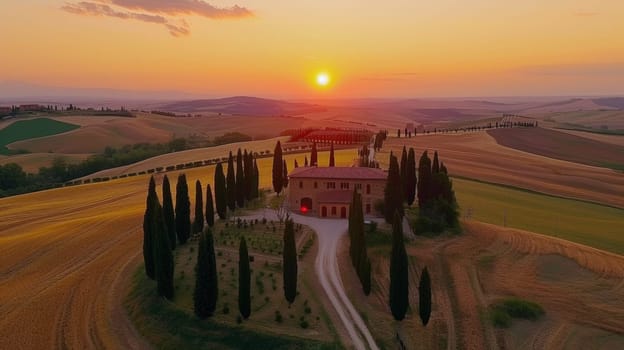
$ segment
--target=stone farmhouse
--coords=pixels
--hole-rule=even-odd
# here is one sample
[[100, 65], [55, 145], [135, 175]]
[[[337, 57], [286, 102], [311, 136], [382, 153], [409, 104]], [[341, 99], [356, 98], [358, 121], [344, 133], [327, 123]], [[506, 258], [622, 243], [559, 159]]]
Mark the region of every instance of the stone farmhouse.
[[288, 202], [290, 210], [299, 212], [304, 215], [311, 215], [323, 218], [347, 218], [354, 188], [362, 194], [363, 206], [365, 216], [378, 216], [373, 207], [375, 202], [384, 198], [384, 192], [387, 176], [386, 172], [379, 169], [363, 167], [314, 167], [301, 167], [293, 169], [289, 175], [289, 191]]

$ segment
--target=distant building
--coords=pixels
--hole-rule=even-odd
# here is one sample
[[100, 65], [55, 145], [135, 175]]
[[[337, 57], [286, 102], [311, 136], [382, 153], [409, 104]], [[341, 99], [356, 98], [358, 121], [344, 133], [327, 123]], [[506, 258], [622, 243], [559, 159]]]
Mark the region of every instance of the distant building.
[[383, 200], [387, 174], [383, 170], [364, 167], [300, 167], [292, 170], [289, 175], [289, 205], [291, 210], [306, 215], [312, 215], [324, 218], [347, 218], [354, 188], [358, 190], [362, 195], [364, 215], [369, 216], [375, 216], [374, 203], [379, 200]]
[[10, 113], [12, 109], [9, 105], [9, 107], [5, 106], [0, 106], [0, 115], [5, 115]]

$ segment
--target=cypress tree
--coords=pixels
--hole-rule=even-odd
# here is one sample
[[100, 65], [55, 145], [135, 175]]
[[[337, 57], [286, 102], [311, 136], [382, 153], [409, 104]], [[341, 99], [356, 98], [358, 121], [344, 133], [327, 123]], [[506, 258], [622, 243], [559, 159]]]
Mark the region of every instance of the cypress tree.
[[188, 187], [185, 174], [182, 174], [178, 177], [176, 189], [176, 204], [175, 211], [176, 233], [180, 244], [185, 244], [190, 236], [191, 225], [190, 216], [190, 202], [188, 192]]
[[153, 251], [158, 295], [162, 296], [172, 301], [174, 294], [174, 287], [173, 283], [174, 275], [174, 262], [169, 239], [162, 208], [156, 196], [153, 205], [154, 214], [152, 220], [154, 239], [154, 247]]
[[330, 148], [329, 166], [330, 167], [335, 167], [334, 147], [334, 145], [332, 141]]
[[408, 160], [406, 148], [407, 147], [403, 146], [401, 158], [400, 163], [400, 170], [401, 190], [404, 195], [404, 200], [407, 200], [407, 196], [406, 189], [408, 185], [407, 184], [407, 158]]
[[154, 241], [154, 232], [152, 223], [154, 214], [154, 201], [157, 196], [155, 188], [155, 181], [153, 175], [149, 182], [148, 193], [146, 201], [146, 209], [144, 214], [143, 227], [143, 252], [146, 275], [151, 279], [155, 279], [155, 272], [153, 251]]
[[253, 162], [254, 182], [253, 190], [254, 192], [254, 198], [258, 198], [259, 196], [259, 184], [260, 186], [259, 177], [259, 170], [258, 168], [256, 159], [255, 158]]
[[351, 239], [350, 252], [352, 263], [356, 271], [362, 285], [363, 290], [366, 295], [369, 295], [370, 291], [370, 260], [367, 254], [366, 238], [364, 232], [364, 218], [361, 194], [354, 190], [352, 202], [349, 215], [349, 235]]
[[448, 171], [446, 167], [442, 161], [440, 164], [440, 172], [441, 172], [448, 175]]
[[246, 194], [245, 193], [247, 185], [245, 179], [243, 164], [243, 158], [242, 153], [240, 147], [238, 150], [236, 162], [236, 203], [239, 208], [243, 208], [245, 203]]
[[237, 184], [236, 183], [232, 151], [229, 154], [227, 171], [226, 186], [227, 205], [230, 211], [234, 211], [236, 207]]
[[200, 238], [197, 257], [195, 290], [193, 295], [194, 305], [194, 311], [198, 318], [203, 319], [213, 315], [215, 311], [218, 294], [218, 278], [216, 266], [216, 261], [212, 231], [208, 228], [202, 234]]
[[245, 200], [250, 200], [254, 198], [254, 192], [253, 188], [255, 180], [254, 178], [253, 157], [252, 152], [247, 153], [247, 150], [245, 149], [243, 157], [244, 161], [245, 195]]
[[294, 168], [298, 168], [299, 166], [297, 160], [298, 159], [294, 159]]
[[310, 166], [317, 166], [318, 164], [318, 155], [316, 142], [314, 142], [312, 146], [310, 162]]
[[283, 187], [285, 190], [288, 186], [289, 182], [288, 176], [288, 172], [286, 160], [283, 160], [283, 177], [282, 184], [283, 182]]
[[215, 205], [217, 213], [220, 219], [224, 220], [227, 216], [227, 201], [226, 196], [227, 196], [225, 175], [224, 175], [222, 163], [218, 163], [216, 167], [215, 174], [214, 182], [215, 188]]
[[371, 289], [371, 263], [370, 258], [366, 258], [363, 263], [364, 265], [362, 268], [362, 275], [361, 280], [363, 291], [366, 296], [370, 295]]
[[351, 260], [353, 266], [355, 266], [357, 248], [357, 244], [355, 236], [355, 226], [354, 207], [357, 200], [356, 195], [357, 197], [357, 191], [355, 188], [353, 192], [351, 204], [349, 208], [348, 225], [348, 232], [350, 243], [349, 252]]
[[395, 212], [398, 212], [402, 217], [403, 213], [403, 198], [402, 200], [403, 189], [401, 186], [400, 172], [397, 159], [391, 152], [389, 167], [388, 176], [384, 192], [384, 198], [385, 206], [384, 215], [386, 222], [391, 223]]
[[304, 166], [307, 167], [309, 166], [309, 164], [307, 156], [305, 156], [304, 162]]
[[273, 188], [275, 192], [279, 195], [283, 188], [283, 164], [281, 144], [279, 140], [275, 147], [273, 160], [272, 179]]
[[429, 274], [427, 268], [425, 267], [422, 272], [419, 284], [419, 314], [423, 325], [425, 326], [428, 324], [430, 317], [432, 304], [431, 295], [431, 283]]
[[176, 245], [175, 217], [173, 202], [171, 192], [169, 178], [165, 174], [163, 181], [162, 191], [163, 193], [163, 209], [165, 221], [167, 227], [168, 235], [172, 249], [175, 249]]
[[418, 199], [418, 204], [421, 211], [422, 211], [428, 206], [430, 198], [429, 194], [431, 190], [432, 185], [431, 162], [427, 154], [427, 151], [424, 151], [419, 161], [418, 174], [418, 181], [417, 185], [418, 191], [417, 195]]
[[203, 193], [201, 183], [199, 180], [196, 180], [196, 192], [195, 209], [195, 213], [193, 225], [193, 234], [202, 233], [204, 226], [204, 216]]
[[285, 221], [284, 237], [283, 238], [284, 242], [283, 249], [283, 284], [285, 299], [291, 304], [294, 302], [297, 290], [297, 276], [298, 270], [297, 255], [295, 239], [294, 224], [291, 218]]
[[407, 204], [410, 206], [414, 203], [415, 199], [417, 182], [415, 152], [413, 148], [410, 148], [408, 154], [407, 162], [406, 179], [406, 184], [407, 186], [405, 190], [406, 200]]
[[206, 189], [206, 198], [205, 215], [206, 223], [209, 227], [213, 227], [214, 225], [214, 208], [212, 190], [210, 184], [207, 184]]
[[432, 175], [440, 172], [440, 168], [439, 164], [438, 153], [437, 151], [434, 151], [434, 156], [432, 165], [431, 170]]
[[390, 281], [389, 302], [392, 314], [395, 320], [399, 321], [404, 319], [409, 304], [408, 295], [409, 291], [408, 280], [408, 262], [407, 255], [404, 244], [402, 226], [402, 218], [398, 211], [394, 214], [393, 224], [391, 261], [390, 268]]
[[251, 310], [250, 291], [250, 265], [248, 251], [245, 238], [242, 236], [240, 240], [239, 251], [239, 289], [238, 298], [239, 310], [242, 317], [246, 320], [250, 315]]

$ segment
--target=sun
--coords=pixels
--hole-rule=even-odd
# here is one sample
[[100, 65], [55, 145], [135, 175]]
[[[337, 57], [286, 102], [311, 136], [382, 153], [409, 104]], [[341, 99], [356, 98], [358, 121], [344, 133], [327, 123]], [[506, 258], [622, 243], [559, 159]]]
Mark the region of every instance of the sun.
[[330, 76], [326, 73], [318, 73], [316, 79], [317, 85], [322, 86], [328, 86], [331, 80]]

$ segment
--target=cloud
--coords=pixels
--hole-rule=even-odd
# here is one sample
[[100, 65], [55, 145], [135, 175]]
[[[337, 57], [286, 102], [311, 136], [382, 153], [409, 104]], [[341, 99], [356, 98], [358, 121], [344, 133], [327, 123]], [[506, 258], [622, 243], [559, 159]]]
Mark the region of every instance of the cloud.
[[214, 19], [225, 18], [236, 18], [253, 17], [253, 12], [246, 8], [235, 5], [231, 7], [223, 8], [216, 7], [202, 0], [96, 0], [98, 1], [113, 4], [131, 10], [140, 10], [152, 13], [157, 13], [171, 15], [196, 15]]
[[253, 13], [246, 8], [237, 5], [227, 8], [219, 8], [201, 0], [94, 0], [90, 1], [69, 2], [62, 6], [61, 10], [73, 14], [85, 16], [110, 17], [128, 20], [134, 20], [163, 25], [173, 37], [186, 36], [190, 34], [190, 27], [184, 18], [177, 18], [183, 15], [196, 15], [213, 19], [226, 19], [252, 17]]

